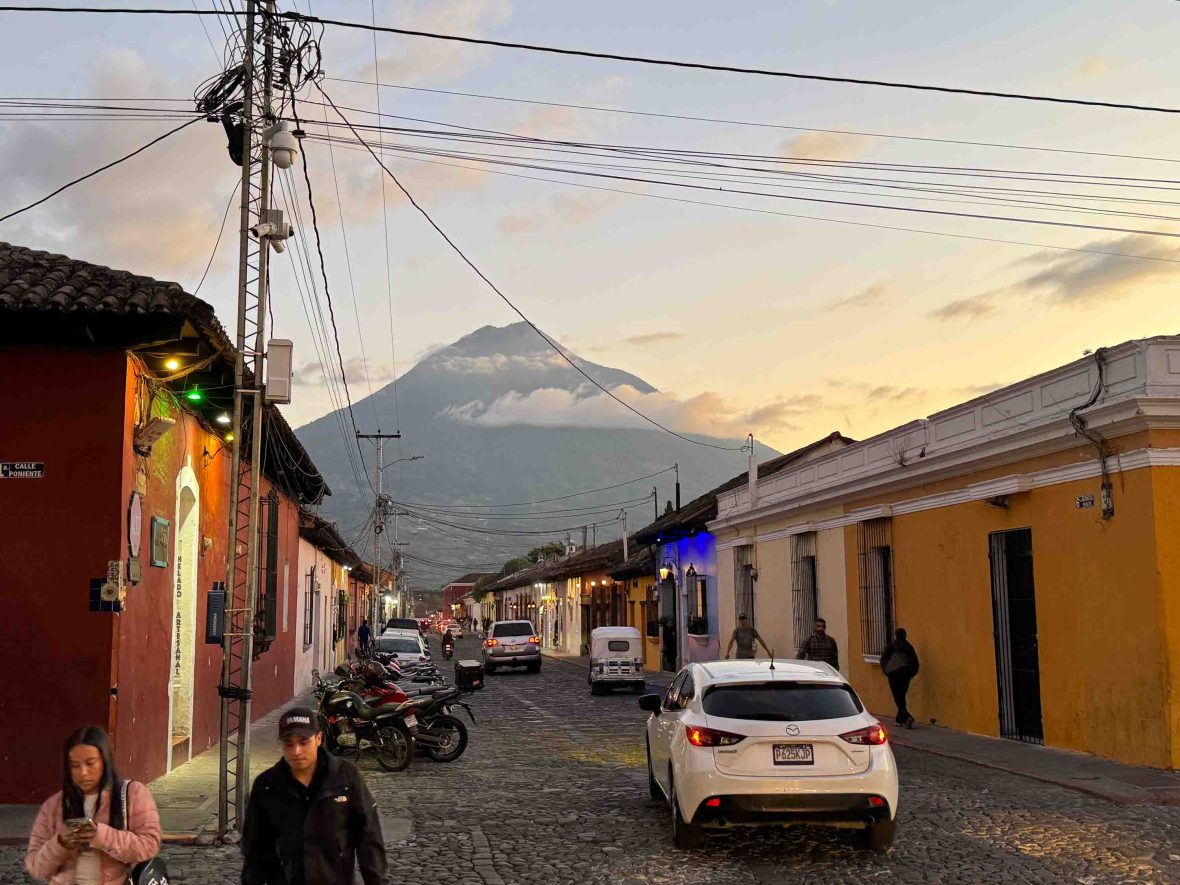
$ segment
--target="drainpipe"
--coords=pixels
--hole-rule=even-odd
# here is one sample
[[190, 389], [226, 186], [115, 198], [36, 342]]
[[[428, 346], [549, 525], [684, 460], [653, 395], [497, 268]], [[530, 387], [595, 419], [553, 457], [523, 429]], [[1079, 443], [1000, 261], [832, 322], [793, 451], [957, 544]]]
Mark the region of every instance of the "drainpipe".
[[758, 480], [757, 462], [754, 447], [754, 438], [753, 434], [748, 434], [748, 488], [751, 511], [756, 506], [758, 498], [757, 480]]
[[1108, 520], [1114, 516], [1113, 489], [1106, 460], [1112, 454], [1108, 443], [1102, 435], [1096, 431], [1089, 429], [1084, 419], [1079, 413], [1095, 404], [1103, 393], [1105, 384], [1106, 348], [1098, 348], [1093, 355], [1098, 371], [1098, 379], [1090, 397], [1086, 402], [1070, 411], [1069, 419], [1077, 434], [1087, 439], [1095, 448], [1098, 458], [1101, 476], [1100, 493], [1103, 519]]

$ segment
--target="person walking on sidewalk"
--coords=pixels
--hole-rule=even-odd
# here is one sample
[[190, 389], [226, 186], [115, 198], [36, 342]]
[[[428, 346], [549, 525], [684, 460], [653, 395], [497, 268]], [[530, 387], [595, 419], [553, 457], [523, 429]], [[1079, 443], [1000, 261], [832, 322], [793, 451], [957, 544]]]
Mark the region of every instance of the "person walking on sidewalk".
[[912, 728], [915, 720], [907, 709], [907, 695], [910, 682], [917, 675], [919, 668], [918, 656], [914, 647], [907, 639], [907, 631], [903, 628], [897, 628], [894, 639], [886, 648], [880, 658], [880, 665], [889, 683], [892, 694], [897, 706], [896, 723], [901, 727]]
[[109, 735], [99, 726], [85, 726], [69, 736], [63, 751], [63, 788], [44, 802], [36, 818], [28, 845], [25, 869], [34, 879], [60, 885], [120, 885], [127, 882], [131, 866], [156, 857], [161, 841], [158, 811], [148, 787], [133, 781], [124, 785], [116, 770]]
[[737, 645], [737, 660], [747, 659], [751, 660], [755, 658], [755, 643], [760, 644], [768, 656], [772, 656], [769, 649], [756, 629], [749, 625], [746, 613], [740, 613], [738, 620], [738, 626], [734, 629], [725, 653], [725, 658], [728, 659], [735, 644]]
[[370, 648], [372, 640], [372, 631], [367, 620], [363, 618], [361, 626], [358, 629], [357, 633], [359, 649], [362, 655], [367, 654]]
[[826, 621], [822, 618], [818, 618], [815, 624], [813, 633], [804, 640], [797, 650], [796, 658], [800, 660], [807, 660], [827, 663], [839, 671], [839, 663], [838, 646], [835, 640], [826, 633]]
[[242, 833], [243, 864], [241, 885], [352, 885], [357, 864], [365, 885], [381, 885], [385, 880], [387, 860], [376, 804], [356, 766], [325, 751], [315, 711], [298, 706], [285, 711], [278, 722], [283, 758], [256, 778], [250, 795]]

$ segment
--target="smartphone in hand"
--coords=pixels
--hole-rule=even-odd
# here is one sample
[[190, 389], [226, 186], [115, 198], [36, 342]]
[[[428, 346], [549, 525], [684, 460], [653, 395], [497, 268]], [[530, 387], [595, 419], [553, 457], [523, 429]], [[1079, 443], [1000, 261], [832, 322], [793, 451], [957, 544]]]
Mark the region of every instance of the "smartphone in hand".
[[91, 824], [90, 818], [74, 818], [72, 819], [68, 819], [64, 822], [67, 827], [72, 830], [77, 830], [85, 827]]

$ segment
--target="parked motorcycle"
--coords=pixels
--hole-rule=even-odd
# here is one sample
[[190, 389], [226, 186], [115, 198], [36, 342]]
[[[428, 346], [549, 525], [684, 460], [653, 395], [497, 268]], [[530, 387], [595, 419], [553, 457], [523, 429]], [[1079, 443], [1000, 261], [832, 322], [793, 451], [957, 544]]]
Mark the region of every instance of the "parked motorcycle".
[[335, 755], [354, 755], [358, 760], [363, 752], [372, 752], [383, 769], [389, 771], [402, 771], [411, 764], [414, 753], [414, 738], [419, 722], [409, 701], [377, 707], [370, 706], [357, 692], [343, 690], [326, 683], [317, 676], [316, 693], [319, 699], [318, 714], [321, 729], [324, 735], [324, 746]]
[[416, 709], [419, 726], [416, 736], [416, 747], [435, 762], [451, 762], [463, 755], [468, 743], [468, 731], [466, 726], [453, 712], [455, 706], [462, 707], [474, 726], [475, 718], [470, 705], [459, 699], [462, 693], [457, 688], [450, 688], [427, 697]]

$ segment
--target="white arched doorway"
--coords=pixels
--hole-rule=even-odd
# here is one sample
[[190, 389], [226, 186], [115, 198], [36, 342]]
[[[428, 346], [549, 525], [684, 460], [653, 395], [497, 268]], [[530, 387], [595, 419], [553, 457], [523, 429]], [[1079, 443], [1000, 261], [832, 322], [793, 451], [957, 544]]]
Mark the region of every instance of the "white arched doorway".
[[179, 471], [176, 482], [175, 541], [172, 582], [171, 654], [169, 660], [169, 695], [168, 770], [187, 761], [192, 757], [193, 692], [194, 688], [196, 607], [199, 546], [199, 487], [190, 459]]

